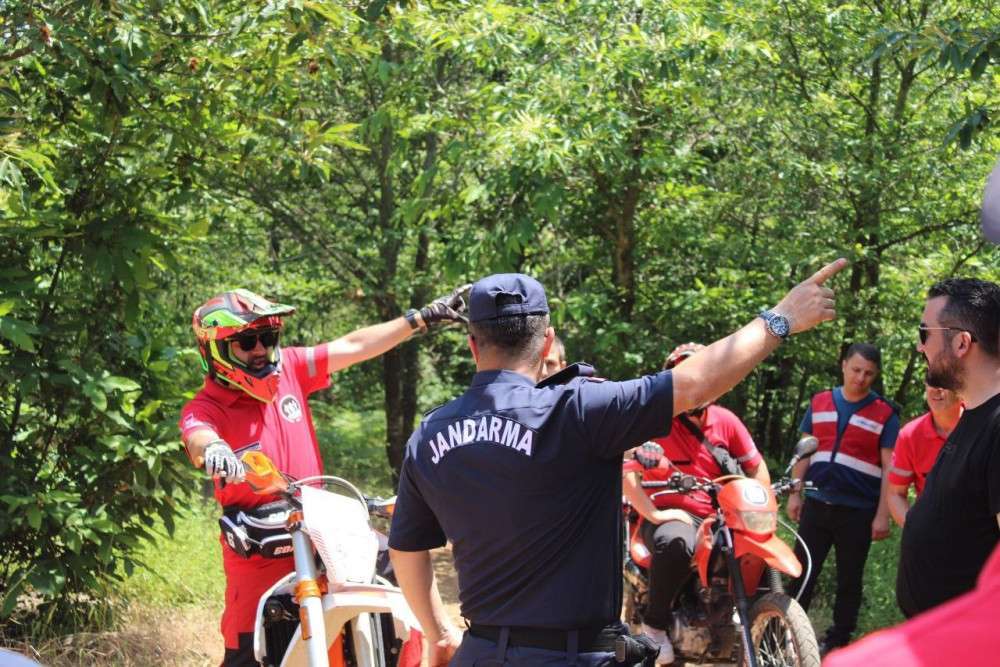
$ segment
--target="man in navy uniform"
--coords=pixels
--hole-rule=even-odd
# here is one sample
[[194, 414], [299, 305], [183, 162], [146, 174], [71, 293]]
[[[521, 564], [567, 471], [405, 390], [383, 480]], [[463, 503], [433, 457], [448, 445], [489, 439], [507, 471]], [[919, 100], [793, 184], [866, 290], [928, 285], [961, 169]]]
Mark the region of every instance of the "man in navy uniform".
[[[833, 291], [822, 284], [847, 264], [841, 258], [795, 287], [774, 307], [733, 334], [701, 350], [676, 369], [619, 383], [592, 378], [592, 368], [576, 363], [539, 383], [545, 358], [554, 340], [544, 288], [535, 280], [522, 274], [493, 275], [476, 282], [469, 295], [469, 345], [478, 370], [465, 394], [427, 414], [407, 444], [390, 538], [391, 557], [402, 589], [431, 645], [430, 664], [474, 665], [612, 665], [614, 639], [628, 630], [619, 621], [622, 595], [620, 538], [621, 463], [623, 451], [664, 432], [665, 415], [676, 415], [713, 400], [736, 385], [786, 337], [835, 317]], [[452, 541], [462, 615], [471, 623], [463, 639], [447, 618], [437, 590], [428, 550], [445, 545]]]

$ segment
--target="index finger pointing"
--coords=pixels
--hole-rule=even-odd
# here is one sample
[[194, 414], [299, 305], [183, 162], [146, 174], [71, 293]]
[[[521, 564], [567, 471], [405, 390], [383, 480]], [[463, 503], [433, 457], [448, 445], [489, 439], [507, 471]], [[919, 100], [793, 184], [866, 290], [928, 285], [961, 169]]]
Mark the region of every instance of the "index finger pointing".
[[830, 263], [822, 268], [810, 277], [807, 281], [821, 286], [827, 280], [847, 266], [848, 262], [846, 258], [840, 258]]

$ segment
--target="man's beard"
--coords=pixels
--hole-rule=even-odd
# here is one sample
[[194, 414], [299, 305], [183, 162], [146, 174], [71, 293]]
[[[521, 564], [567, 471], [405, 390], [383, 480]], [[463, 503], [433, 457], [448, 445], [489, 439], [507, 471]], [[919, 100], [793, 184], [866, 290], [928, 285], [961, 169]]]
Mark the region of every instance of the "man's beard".
[[945, 349], [934, 363], [928, 358], [925, 376], [926, 383], [932, 386], [956, 391], [960, 391], [964, 385], [964, 373], [957, 356], [953, 354], [949, 347]]

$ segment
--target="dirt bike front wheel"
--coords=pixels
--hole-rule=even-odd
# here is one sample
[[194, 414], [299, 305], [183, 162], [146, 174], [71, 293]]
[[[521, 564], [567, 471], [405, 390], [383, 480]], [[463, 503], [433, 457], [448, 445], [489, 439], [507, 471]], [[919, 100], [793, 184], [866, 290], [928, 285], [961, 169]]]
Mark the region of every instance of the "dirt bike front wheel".
[[[750, 611], [751, 637], [758, 667], [819, 667], [821, 662], [816, 637], [808, 617], [800, 605], [788, 595], [772, 592], [764, 595], [755, 601]], [[744, 657], [740, 664], [744, 666], [749, 663]]]

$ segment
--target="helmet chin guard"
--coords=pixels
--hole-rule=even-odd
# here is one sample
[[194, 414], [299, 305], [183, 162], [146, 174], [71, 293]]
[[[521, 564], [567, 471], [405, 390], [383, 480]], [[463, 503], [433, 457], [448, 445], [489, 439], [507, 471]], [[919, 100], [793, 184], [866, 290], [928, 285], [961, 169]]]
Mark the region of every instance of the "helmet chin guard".
[[250, 396], [265, 403], [272, 401], [277, 392], [281, 368], [280, 348], [276, 345], [269, 349], [268, 362], [261, 369], [253, 370], [238, 359], [231, 351], [232, 339], [241, 333], [252, 330], [281, 329], [283, 325], [282, 317], [294, 313], [294, 308], [272, 302], [246, 290], [238, 289], [215, 296], [197, 309], [193, 314], [192, 326], [197, 339], [203, 367], [209, 376], [226, 386], [246, 393]]

